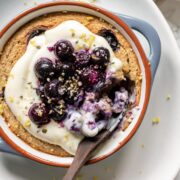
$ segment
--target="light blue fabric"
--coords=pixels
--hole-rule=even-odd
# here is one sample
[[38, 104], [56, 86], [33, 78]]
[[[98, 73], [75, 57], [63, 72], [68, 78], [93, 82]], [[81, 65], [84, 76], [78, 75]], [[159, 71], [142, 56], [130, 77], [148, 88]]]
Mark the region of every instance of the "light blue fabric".
[[12, 154], [16, 154], [19, 155], [19, 153], [18, 153], [14, 150], [8, 145], [6, 144], [2, 138], [0, 138], [0, 151], [3, 152], [7, 152]]

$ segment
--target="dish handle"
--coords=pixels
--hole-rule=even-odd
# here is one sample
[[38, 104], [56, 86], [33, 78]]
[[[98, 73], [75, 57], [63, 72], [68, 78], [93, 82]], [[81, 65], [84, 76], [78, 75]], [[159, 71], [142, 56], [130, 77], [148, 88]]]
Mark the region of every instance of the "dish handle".
[[149, 60], [151, 64], [151, 67], [152, 79], [153, 81], [159, 64], [161, 53], [161, 44], [159, 36], [156, 30], [148, 23], [140, 19], [132, 17], [125, 15], [119, 14], [115, 14], [119, 17], [129, 26], [134, 30], [138, 31], [140, 33], [145, 37], [149, 44], [150, 48], [150, 53], [148, 57]]
[[12, 154], [14, 154], [18, 155], [18, 152], [17, 152], [10, 147], [0, 136], [0, 152], [4, 152]]

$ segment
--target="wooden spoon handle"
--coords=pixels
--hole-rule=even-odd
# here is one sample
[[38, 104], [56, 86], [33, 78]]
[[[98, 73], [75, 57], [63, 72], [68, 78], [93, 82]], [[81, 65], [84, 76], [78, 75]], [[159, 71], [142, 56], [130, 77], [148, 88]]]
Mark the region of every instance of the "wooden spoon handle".
[[71, 165], [63, 179], [64, 180], [73, 180], [76, 176], [78, 172], [79, 172], [82, 167], [86, 162], [88, 158], [88, 154], [86, 153], [77, 153], [77, 154], [74, 159]]
[[111, 133], [110, 131], [106, 130], [102, 132], [99, 135], [93, 139], [90, 138], [86, 138], [80, 143], [77, 151], [73, 161], [71, 165], [63, 179], [64, 180], [73, 180], [76, 176], [77, 174], [85, 163], [86, 163], [89, 158], [91, 154], [96, 148], [96, 147], [104, 141]]

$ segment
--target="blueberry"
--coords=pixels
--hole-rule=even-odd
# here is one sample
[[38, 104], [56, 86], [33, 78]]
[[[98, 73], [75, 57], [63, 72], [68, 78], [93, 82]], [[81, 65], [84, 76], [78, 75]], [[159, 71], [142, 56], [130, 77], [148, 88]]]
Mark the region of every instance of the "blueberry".
[[99, 35], [105, 38], [113, 50], [114, 51], [116, 51], [120, 46], [119, 42], [118, 42], [117, 38], [113, 32], [111, 30], [107, 29], [103, 29], [99, 31]]
[[60, 122], [66, 118], [67, 114], [66, 112], [61, 113], [61, 114], [54, 110], [53, 109], [50, 115], [50, 116], [54, 121], [59, 122]]
[[91, 86], [97, 84], [99, 80], [100, 76], [100, 75], [99, 71], [96, 70], [92, 68], [86, 68], [82, 71], [81, 75], [81, 79], [83, 83], [89, 86]]
[[[62, 86], [60, 90], [60, 86], [59, 89], [59, 94], [61, 90], [61, 95], [62, 94], [64, 94], [63, 99], [64, 97], [65, 102], [70, 105], [74, 105], [76, 106], [77, 104], [77, 106], [81, 103], [82, 99], [81, 98], [84, 94], [84, 93], [80, 88], [77, 83], [77, 82], [74, 81], [70, 79], [69, 80], [68, 79], [64, 85], [64, 87]], [[76, 102], [76, 105], [75, 104]]]
[[59, 61], [57, 61], [55, 66], [56, 72], [57, 75], [60, 76], [64, 77], [68, 77], [74, 74], [75, 69], [72, 63], [63, 63]]
[[93, 61], [94, 62], [98, 64], [104, 65], [105, 64], [106, 66], [110, 59], [110, 54], [108, 49], [103, 47], [98, 47], [94, 49], [91, 55], [91, 57]]
[[82, 124], [82, 116], [79, 112], [75, 111], [70, 111], [68, 114], [67, 118], [64, 122], [65, 127], [72, 132], [79, 133], [81, 132]]
[[44, 90], [44, 86], [43, 85], [39, 85], [37, 89], [36, 90], [37, 95], [40, 97], [43, 102], [46, 102], [47, 100], [46, 96], [45, 98]]
[[62, 69], [61, 74], [63, 75], [69, 77], [67, 76], [73, 75], [74, 72], [74, 68], [72, 64], [63, 64], [61, 68], [62, 68], [61, 71]]
[[49, 82], [46, 83], [44, 87], [44, 93], [47, 98], [52, 100], [56, 100], [58, 97], [58, 89], [60, 82], [56, 79], [54, 80], [53, 80]]
[[105, 84], [105, 79], [103, 75], [102, 73], [97, 84], [95, 86], [94, 84], [93, 90], [97, 92], [105, 92], [105, 91], [107, 87], [106, 82]]
[[105, 113], [104, 115], [103, 111], [99, 111], [99, 112], [96, 116], [96, 120], [95, 118], [96, 122], [103, 120], [105, 120]]
[[80, 82], [77, 76], [75, 76], [71, 77], [73, 76], [69, 77], [68, 80], [67, 78], [63, 86], [59, 86], [59, 94], [64, 94], [64, 100], [69, 104], [74, 104], [74, 101], [75, 103], [78, 99], [78, 95], [80, 94], [80, 89], [82, 85], [82, 84], [83, 83], [79, 84]]
[[67, 114], [68, 113], [64, 113], [60, 114], [57, 112], [53, 110], [52, 109], [52, 114], [50, 116], [54, 121], [59, 122], [60, 122], [66, 118]]
[[76, 92], [71, 93], [71, 91], [67, 91], [66, 93], [65, 100], [68, 104], [72, 105], [78, 100], [78, 96], [79, 92], [78, 91]]
[[51, 118], [57, 122], [59, 122], [65, 119], [67, 115], [67, 112], [65, 102], [63, 100], [59, 101], [57, 104], [53, 105], [55, 104], [51, 104], [51, 110], [49, 114]]
[[38, 28], [33, 30], [33, 31], [28, 34], [28, 37], [27, 42], [28, 42], [33, 38], [36, 36], [43, 34], [47, 29], [47, 27], [45, 27], [41, 26], [43, 27], [38, 27]]
[[48, 116], [49, 111], [48, 110], [43, 103], [36, 103], [34, 104], [33, 104], [30, 108], [28, 113], [29, 117], [31, 120], [32, 121], [37, 125], [40, 126], [46, 124], [47, 124], [51, 121], [50, 120]]
[[97, 104], [97, 108], [99, 109], [100, 113], [100, 117], [104, 117], [104, 121], [105, 120], [109, 119], [112, 115], [112, 111], [111, 106], [112, 106], [112, 102], [108, 97], [104, 97], [102, 98], [101, 98]]
[[74, 50], [74, 49], [70, 41], [65, 40], [62, 40], [58, 41], [55, 45], [55, 54], [58, 58], [62, 60], [66, 60], [68, 58], [72, 57]]
[[59, 97], [63, 97], [62, 98], [66, 96], [67, 89], [64, 85], [60, 84], [59, 83], [58, 90]]
[[57, 75], [60, 75], [62, 71], [62, 67], [63, 63], [59, 60], [55, 60], [55, 71]]
[[121, 88], [120, 91], [116, 91], [115, 94], [115, 96], [112, 109], [114, 111], [112, 112], [119, 113], [120, 113], [126, 110], [128, 103], [129, 98], [128, 93], [128, 92], [125, 88]]
[[77, 124], [74, 124], [72, 125], [70, 130], [74, 132], [79, 133], [80, 132], [80, 128], [75, 125]]
[[35, 63], [34, 70], [36, 75], [39, 79], [44, 80], [49, 77], [55, 76], [54, 75], [54, 65], [53, 63], [50, 59], [46, 58], [40, 58], [36, 64]]
[[82, 90], [80, 90], [77, 96], [77, 100], [76, 100], [74, 105], [77, 107], [79, 107], [83, 104], [84, 98], [84, 91]]
[[75, 54], [76, 60], [76, 64], [78, 67], [82, 67], [87, 66], [90, 60], [90, 56], [91, 57], [89, 52], [86, 50], [82, 50], [80, 51]]

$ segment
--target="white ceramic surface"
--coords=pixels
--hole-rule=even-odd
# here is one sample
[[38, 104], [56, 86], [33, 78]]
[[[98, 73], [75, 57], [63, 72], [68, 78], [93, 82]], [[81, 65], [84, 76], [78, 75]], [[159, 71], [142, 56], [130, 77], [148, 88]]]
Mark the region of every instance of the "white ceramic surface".
[[[127, 14], [144, 19], [149, 22], [158, 30], [162, 43], [162, 54], [161, 61], [152, 90], [152, 94], [150, 104], [144, 120], [139, 130], [130, 142], [121, 150], [109, 158], [99, 163], [83, 168], [81, 174], [83, 175], [82, 179], [88, 180], [93, 178], [93, 176], [98, 177], [99, 180], [120, 180], [171, 180], [175, 177], [180, 166], [180, 145], [179, 141], [180, 133], [180, 122], [177, 117], [180, 115], [179, 109], [180, 105], [179, 91], [180, 85], [179, 86], [180, 76], [178, 72], [180, 67], [180, 63], [177, 58], [180, 57], [176, 43], [170, 30], [161, 14], [151, 0], [113, 0], [109, 1], [105, 0], [98, 0], [97, 3], [110, 10]], [[13, 180], [37, 180], [41, 179], [46, 180], [56, 179], [60, 180], [65, 172], [65, 169], [51, 167], [39, 164], [26, 159], [4, 154], [0, 154], [0, 164], [1, 174], [0, 179]], [[25, 6], [24, 1], [16, 0], [0, 0], [0, 18], [1, 19], [0, 29], [14, 16], [21, 11], [30, 7], [34, 6], [34, 1], [28, 0]], [[152, 118], [160, 116], [161, 122], [157, 125], [152, 125]], [[165, 100], [168, 95], [172, 95], [169, 101]], [[40, 0], [37, 2], [45, 2], [45, 0]], [[142, 10], [146, 8], [146, 12]]]

